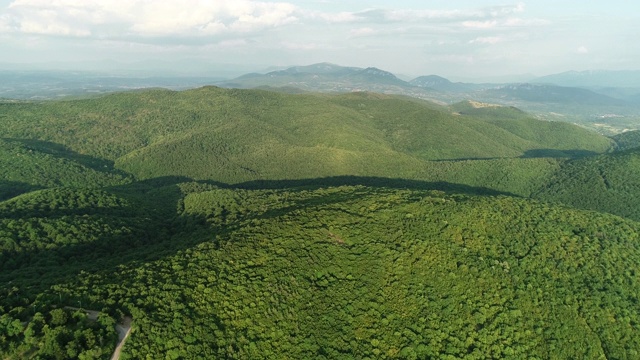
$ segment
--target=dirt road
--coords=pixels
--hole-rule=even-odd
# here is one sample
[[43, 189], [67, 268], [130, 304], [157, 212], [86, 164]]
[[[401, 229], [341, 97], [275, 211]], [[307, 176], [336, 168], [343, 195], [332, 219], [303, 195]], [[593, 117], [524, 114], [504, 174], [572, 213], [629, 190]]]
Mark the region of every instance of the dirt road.
[[[118, 334], [118, 340], [116, 348], [110, 360], [119, 360], [122, 348], [125, 342], [131, 331], [132, 317], [125, 316], [121, 324], [116, 324], [116, 330]], [[96, 321], [100, 313], [99, 311], [82, 309], [74, 307], [66, 306], [65, 309], [75, 310], [79, 310], [84, 311], [87, 315], [89, 320]]]
[[118, 360], [120, 357], [121, 351], [124, 344], [131, 331], [131, 327], [132, 319], [131, 317], [124, 317], [122, 324], [116, 324], [116, 330], [118, 333], [118, 341], [117, 346], [110, 360]]

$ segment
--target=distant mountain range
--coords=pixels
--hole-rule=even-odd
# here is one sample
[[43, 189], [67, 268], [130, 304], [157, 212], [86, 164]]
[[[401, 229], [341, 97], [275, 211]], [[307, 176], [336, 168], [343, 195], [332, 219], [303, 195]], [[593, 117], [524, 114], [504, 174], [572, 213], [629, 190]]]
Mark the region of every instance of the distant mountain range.
[[412, 85], [423, 88], [427, 88], [439, 91], [458, 92], [472, 91], [482, 86], [482, 85], [459, 83], [454, 83], [445, 78], [435, 75], [430, 75], [426, 76], [421, 76], [410, 81], [409, 83]]
[[[410, 96], [446, 104], [450, 104], [469, 99], [485, 102], [518, 107], [535, 114], [543, 119], [577, 122], [604, 132], [619, 132], [623, 130], [639, 128], [632, 117], [640, 116], [640, 89], [612, 87], [586, 87], [581, 85], [603, 84], [608, 85], [623, 84], [622, 78], [635, 72], [572, 72], [533, 79], [527, 83], [512, 83], [506, 84], [486, 83], [482, 84], [454, 82], [437, 75], [420, 76], [409, 81], [404, 81], [391, 73], [377, 68], [345, 67], [328, 63], [320, 63], [307, 66], [297, 66], [261, 74], [253, 73], [218, 83], [218, 86], [236, 88], [266, 88], [294, 93], [294, 89], [318, 92], [338, 92], [367, 91]], [[628, 80], [625, 84], [631, 84], [634, 80]], [[612, 78], [607, 83], [608, 75]]]
[[[252, 88], [261, 86], [280, 87], [298, 87], [303, 90], [324, 91], [350, 91], [365, 90], [410, 95], [448, 102], [453, 102], [476, 96], [487, 99], [515, 101], [520, 100], [529, 102], [582, 104], [589, 106], [626, 106], [629, 101], [628, 96], [612, 96], [613, 90], [609, 89], [608, 93], [597, 92], [583, 87], [603, 83], [599, 88], [604, 89], [615, 83], [621, 84], [625, 74], [637, 74], [640, 81], [640, 72], [571, 72], [533, 79], [530, 83], [496, 84], [478, 84], [454, 82], [437, 75], [421, 76], [409, 81], [402, 80], [390, 72], [372, 67], [367, 68], [345, 67], [328, 63], [320, 63], [307, 66], [297, 66], [264, 74], [254, 73], [244, 75], [234, 79], [217, 83], [224, 87]], [[626, 84], [632, 84], [634, 80], [632, 75]]]
[[618, 71], [596, 70], [590, 70], [588, 71], [571, 71], [555, 74], [539, 77], [533, 80], [534, 83], [545, 83], [563, 86], [576, 87], [601, 88], [612, 87], [625, 88], [623, 87], [640, 88], [640, 71]]
[[100, 93], [154, 87], [174, 89], [188, 89], [210, 84], [227, 88], [259, 88], [288, 93], [313, 92], [341, 93], [359, 91], [403, 95], [436, 102], [444, 105], [470, 100], [518, 107], [543, 119], [576, 122], [604, 133], [616, 133], [626, 130], [640, 128], [636, 120], [640, 115], [640, 84], [640, 71], [601, 71], [569, 72], [531, 79], [528, 83], [479, 83], [454, 82], [434, 74], [419, 77], [406, 81], [392, 73], [375, 67], [362, 68], [342, 66], [325, 62], [304, 66], [297, 66], [260, 73], [250, 73], [231, 79], [196, 77], [135, 77], [83, 72], [54, 72], [38, 71], [26, 72], [8, 71], [0, 72], [0, 99], [51, 99], [63, 97], [92, 96]]
[[613, 71], [598, 70], [594, 71], [572, 71], [540, 77], [531, 81], [534, 83], [549, 84], [570, 87], [577, 87], [586, 89], [611, 97], [635, 104], [640, 104], [640, 71]]
[[485, 90], [485, 94], [508, 100], [521, 100], [530, 102], [545, 103], [580, 104], [584, 104], [602, 106], [622, 106], [627, 105], [625, 101], [600, 94], [594, 92], [586, 89], [552, 85], [532, 84], [510, 84]]
[[[220, 82], [216, 85], [224, 87], [238, 88], [275, 87], [294, 87], [308, 91], [331, 92], [368, 91], [386, 93], [402, 93], [414, 87], [409, 83], [400, 79], [390, 72], [373, 67], [366, 68], [346, 67], [328, 63], [320, 63], [307, 66], [295, 66], [282, 70], [272, 71], [264, 74], [256, 73], [247, 74], [234, 79]], [[415, 88], [422, 95], [427, 94], [423, 89]]]

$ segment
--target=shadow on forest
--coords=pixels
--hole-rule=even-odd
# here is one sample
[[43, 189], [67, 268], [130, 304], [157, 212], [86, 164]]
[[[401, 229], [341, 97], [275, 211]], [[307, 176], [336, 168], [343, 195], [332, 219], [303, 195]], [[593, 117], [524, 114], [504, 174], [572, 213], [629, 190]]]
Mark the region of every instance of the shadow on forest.
[[533, 150], [528, 150], [519, 158], [570, 158], [572, 159], [577, 158], [581, 158], [590, 156], [599, 155], [599, 153], [593, 151], [585, 150], [568, 150], [546, 149], [531, 149]]
[[[591, 156], [600, 155], [601, 153], [588, 150], [583, 150], [579, 149], [571, 150], [547, 149], [530, 149], [532, 150], [527, 150], [520, 156], [515, 158], [525, 159], [540, 158], [578, 159]], [[455, 162], [478, 161], [485, 161], [511, 159], [513, 157], [470, 157], [468, 158], [458, 158], [448, 159], [428, 160], [431, 162]]]
[[80, 154], [69, 149], [63, 145], [56, 143], [42, 140], [32, 139], [8, 138], [0, 138], [3, 140], [9, 142], [13, 142], [21, 145], [28, 149], [72, 161], [99, 172], [117, 174], [128, 178], [130, 175], [118, 169], [114, 168], [114, 162], [88, 155]]
[[0, 201], [3, 201], [25, 193], [37, 190], [43, 187], [36, 186], [23, 182], [10, 181], [4, 180], [0, 180]]
[[[274, 218], [315, 205], [337, 203], [356, 199], [362, 196], [369, 196], [366, 192], [333, 192], [322, 196], [298, 200], [283, 208], [271, 209], [258, 213], [244, 213], [239, 217], [226, 221], [216, 222], [202, 214], [188, 214], [183, 211], [184, 191], [179, 184], [190, 183], [203, 185], [203, 191], [219, 188], [226, 189], [280, 189], [294, 192], [347, 185], [362, 185], [374, 188], [436, 190], [452, 193], [483, 195], [512, 195], [491, 189], [443, 182], [432, 182], [374, 177], [341, 176], [313, 179], [289, 180], [262, 180], [230, 185], [211, 181], [195, 181], [186, 177], [171, 176], [146, 180], [109, 188], [105, 191], [127, 199], [133, 205], [125, 208], [102, 208], [97, 212], [91, 209], [74, 209], [58, 217], [50, 217], [36, 211], [32, 214], [54, 222], [59, 218], [66, 221], [98, 219], [95, 226], [102, 226], [102, 222], [113, 224], [112, 228], [129, 229], [118, 234], [97, 232], [94, 240], [86, 243], [64, 244], [54, 248], [16, 252], [4, 252], [0, 254], [0, 288], [18, 287], [30, 290], [22, 296], [27, 301], [43, 291], [48, 291], [52, 285], [65, 281], [71, 281], [81, 272], [112, 272], [116, 282], [119, 267], [163, 259], [204, 242], [210, 242], [219, 248], [219, 239], [243, 226], [245, 221]], [[105, 304], [92, 304], [98, 308]]]
[[334, 176], [330, 177], [293, 180], [255, 180], [231, 185], [232, 188], [251, 189], [280, 189], [284, 190], [301, 188], [310, 189], [316, 189], [328, 187], [347, 186], [355, 186], [359, 185], [377, 188], [405, 189], [418, 190], [437, 190], [449, 193], [457, 193], [475, 195], [502, 195], [517, 196], [513, 194], [484, 187], [476, 187], [467, 185], [444, 182], [433, 182], [395, 178], [391, 178], [364, 176]]

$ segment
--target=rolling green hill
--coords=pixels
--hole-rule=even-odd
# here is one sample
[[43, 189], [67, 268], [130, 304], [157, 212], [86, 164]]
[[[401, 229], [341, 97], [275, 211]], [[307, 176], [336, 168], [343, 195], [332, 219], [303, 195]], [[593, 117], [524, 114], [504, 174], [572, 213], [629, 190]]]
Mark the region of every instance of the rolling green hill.
[[629, 131], [618, 134], [612, 137], [616, 144], [616, 149], [621, 151], [640, 147], [640, 131]]
[[640, 221], [640, 152], [640, 148], [576, 160], [568, 162], [552, 177], [549, 183], [532, 196], [543, 200], [558, 201], [574, 207], [608, 212]]
[[[29, 321], [68, 305], [99, 309], [116, 319], [126, 313], [134, 317], [134, 331], [123, 349], [128, 358], [160, 357], [179, 358], [390, 358], [417, 359], [433, 357], [466, 358], [635, 358], [638, 353], [638, 272], [640, 224], [617, 217], [502, 196], [494, 197], [448, 194], [436, 191], [357, 186], [288, 188], [283, 190], [222, 189], [200, 182], [157, 185], [128, 185], [110, 192], [97, 192], [44, 212], [29, 205], [51, 203], [60, 196], [54, 192], [13, 200], [0, 209], [4, 221], [14, 221], [12, 228], [30, 227], [43, 232], [37, 239], [21, 238], [17, 261], [39, 254], [37, 264], [14, 263], [2, 272], [1, 303], [10, 321]], [[53, 336], [47, 331], [26, 335], [19, 332], [5, 333], [4, 354], [30, 353], [55, 355], [65, 350], [63, 338], [53, 338], [48, 346], [41, 345]], [[75, 226], [66, 244], [39, 251], [28, 244], [51, 240]], [[73, 243], [74, 232], [94, 235], [83, 242]], [[102, 200], [105, 205], [94, 211], [85, 205]], [[56, 220], [50, 217], [54, 209], [69, 214]], [[100, 252], [87, 252], [87, 241], [95, 243]], [[87, 351], [79, 334], [76, 351]], [[57, 328], [73, 330], [73, 324], [62, 324]], [[146, 188], [144, 197], [133, 196]], [[159, 206], [169, 211], [154, 212]]]
[[230, 183], [261, 179], [311, 178], [321, 176], [352, 175], [416, 178], [415, 173], [422, 171], [426, 160], [475, 159], [552, 156], [570, 156], [576, 152], [605, 152], [613, 145], [610, 139], [571, 125], [537, 121], [520, 112], [515, 119], [508, 107], [493, 110], [501, 114], [497, 119], [475, 114], [457, 115], [448, 108], [410, 98], [364, 93], [334, 95], [277, 93], [258, 90], [230, 90], [208, 87], [184, 92], [174, 92], [161, 90], [116, 94], [94, 99], [62, 102], [1, 104], [0, 110], [6, 125], [0, 132], [4, 137], [37, 139], [60, 144], [77, 153], [113, 161], [118, 168], [141, 178], [164, 176], [184, 176]]
[[[212, 359], [310, 358], [325, 359], [525, 358], [530, 359], [634, 359], [640, 351], [639, 266], [640, 262], [639, 149], [615, 152], [623, 143], [566, 123], [540, 121], [517, 109], [467, 101], [447, 107], [406, 97], [367, 93], [331, 94], [292, 93], [207, 87], [188, 91], [147, 90], [72, 101], [0, 103], [0, 285], [0, 359], [110, 358], [116, 342], [115, 323], [131, 315], [134, 330], [124, 346], [123, 358]], [[97, 321], [69, 307], [98, 310]]]
[[131, 177], [120, 171], [115, 170], [111, 162], [72, 152], [65, 148], [56, 144], [30, 139], [16, 139], [0, 138], [0, 200], [8, 198], [34, 189], [60, 186], [78, 188], [90, 187], [95, 188], [123, 184], [131, 181]]

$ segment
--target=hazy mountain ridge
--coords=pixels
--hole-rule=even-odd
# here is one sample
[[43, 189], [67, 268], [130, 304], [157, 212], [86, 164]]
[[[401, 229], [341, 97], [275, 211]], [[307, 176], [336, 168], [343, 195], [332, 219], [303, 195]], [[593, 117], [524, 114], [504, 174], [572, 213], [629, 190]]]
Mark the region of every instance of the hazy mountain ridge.
[[640, 104], [640, 71], [629, 70], [624, 71], [591, 70], [589, 71], [572, 71], [540, 77], [531, 81], [537, 83], [542, 83], [555, 84], [560, 86], [577, 87], [588, 89], [598, 93], [629, 102], [636, 105]]
[[265, 86], [276, 87], [298, 87], [307, 91], [334, 92], [344, 92], [364, 90], [409, 96], [449, 104], [469, 99], [520, 107], [544, 119], [559, 121], [577, 122], [598, 131], [609, 132], [618, 132], [639, 127], [633, 119], [640, 116], [640, 91], [626, 88], [584, 88], [550, 83], [541, 78], [536, 79], [529, 83], [491, 84], [454, 83], [443, 77], [435, 75], [421, 76], [407, 82], [399, 79], [392, 74], [376, 68], [375, 73], [386, 76], [363, 76], [367, 69], [340, 66], [331, 64], [322, 63], [308, 66], [295, 67], [266, 74], [254, 74], [220, 83], [221, 86], [249, 88]]
[[561, 86], [596, 88], [604, 88], [608, 87], [619, 88], [636, 88], [640, 87], [640, 70], [613, 71], [609, 70], [589, 70], [585, 71], [569, 71], [561, 73], [542, 76], [532, 80], [531, 82], [538, 83], [549, 83]]
[[629, 105], [627, 102], [604, 95], [598, 94], [590, 90], [577, 88], [548, 85], [532, 84], [525, 83], [521, 84], [512, 84], [504, 85], [484, 90], [484, 96], [489, 95], [498, 99], [513, 100], [522, 100], [527, 102], [569, 104], [573, 105], [606, 106], [622, 106]]
[[[437, 75], [421, 76], [409, 81], [404, 81], [388, 71], [372, 67], [367, 68], [347, 67], [329, 63], [319, 63], [305, 66], [295, 66], [263, 73], [250, 73], [231, 79], [218, 81], [214, 78], [182, 77], [176, 75], [164, 77], [145, 77], [135, 78], [128, 75], [106, 76], [89, 73], [58, 73], [34, 72], [27, 76], [32, 79], [26, 83], [17, 81], [9, 76], [6, 82], [0, 82], [0, 98], [41, 99], [75, 96], [90, 96], [95, 94], [135, 88], [162, 87], [173, 89], [187, 89], [209, 84], [230, 88], [266, 88], [291, 93], [303, 91], [322, 92], [340, 92], [363, 91], [404, 95], [446, 104], [451, 104], [464, 100], [473, 100], [519, 107], [543, 119], [572, 122], [609, 134], [638, 128], [636, 119], [640, 118], [640, 89], [636, 87], [612, 87], [605, 84], [616, 84], [615, 81], [605, 81], [609, 73], [615, 78], [627, 76], [626, 72], [572, 72], [562, 75], [533, 79], [528, 83], [501, 84], [489, 83], [480, 84], [453, 82]], [[569, 79], [563, 83], [562, 79], [569, 77], [589, 78], [593, 87], [574, 87]], [[537, 86], [526, 93], [523, 88]], [[550, 82], [558, 80], [556, 85]]]
[[296, 66], [263, 74], [257, 73], [249, 74], [230, 80], [217, 83], [217, 85], [224, 87], [254, 88], [266, 86], [273, 87], [298, 87], [305, 91], [338, 92], [362, 91], [364, 90], [385, 93], [402, 93], [410, 89], [423, 95], [427, 92], [417, 88], [413, 89], [409, 83], [398, 78], [392, 73], [373, 67], [366, 68], [346, 67], [328, 63], [320, 63], [306, 66]]
[[348, 67], [340, 66], [335, 64], [327, 63], [318, 63], [314, 64], [305, 66], [296, 66], [287, 68], [283, 70], [269, 72], [265, 75], [299, 74], [332, 75], [347, 75], [352, 74], [358, 72], [362, 70], [361, 68], [353, 67]]
[[462, 83], [454, 83], [445, 78], [435, 75], [430, 75], [426, 76], [421, 76], [414, 79], [409, 82], [411, 84], [415, 86], [441, 91], [462, 92], [467, 91], [471, 91], [475, 88], [482, 86], [480, 85], [474, 85]]

